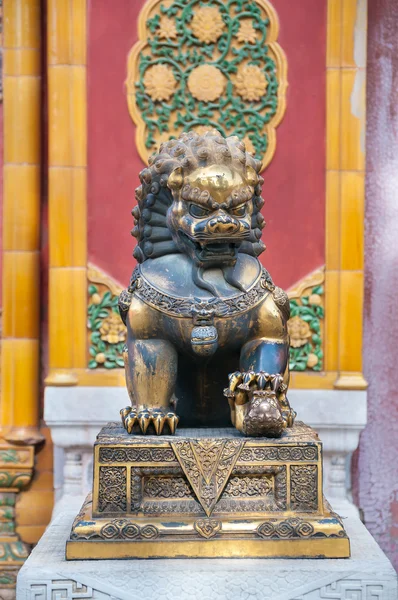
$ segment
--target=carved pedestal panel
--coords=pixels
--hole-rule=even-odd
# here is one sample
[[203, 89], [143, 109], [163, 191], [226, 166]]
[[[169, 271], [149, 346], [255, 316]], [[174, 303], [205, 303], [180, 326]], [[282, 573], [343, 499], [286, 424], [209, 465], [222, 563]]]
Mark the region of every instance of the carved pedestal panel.
[[196, 557], [348, 557], [350, 552], [348, 539], [339, 517], [331, 511], [322, 494], [322, 444], [315, 432], [299, 421], [278, 439], [246, 438], [234, 429], [219, 429], [181, 430], [173, 437], [130, 436], [120, 425], [111, 424], [101, 430], [94, 448], [94, 474], [93, 495], [88, 497], [73, 525], [66, 552], [68, 559], [189, 556]]

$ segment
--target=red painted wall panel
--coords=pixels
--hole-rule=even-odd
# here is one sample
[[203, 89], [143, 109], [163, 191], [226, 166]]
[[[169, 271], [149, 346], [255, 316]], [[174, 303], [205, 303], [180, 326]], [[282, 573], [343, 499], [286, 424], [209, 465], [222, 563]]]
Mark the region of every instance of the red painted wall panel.
[[[274, 5], [279, 15], [281, 26], [279, 41], [287, 54], [289, 86], [287, 96], [287, 109], [284, 119], [277, 130], [277, 149], [274, 159], [265, 173], [264, 197], [266, 202], [263, 212], [268, 224], [262, 235], [268, 249], [260, 258], [279, 285], [286, 288], [324, 263], [325, 163], [325, 86], [326, 0], [302, 0], [295, 2], [288, 0], [275, 0]], [[134, 189], [138, 184], [138, 173], [143, 166], [135, 147], [135, 128], [128, 112], [124, 86], [127, 54], [137, 38], [137, 17], [143, 0], [119, 0], [110, 4], [107, 0], [96, 0], [90, 4], [89, 25], [88, 108], [88, 177], [89, 259], [125, 285], [135, 264], [131, 254], [135, 243], [129, 232], [133, 222], [129, 212], [134, 204]]]

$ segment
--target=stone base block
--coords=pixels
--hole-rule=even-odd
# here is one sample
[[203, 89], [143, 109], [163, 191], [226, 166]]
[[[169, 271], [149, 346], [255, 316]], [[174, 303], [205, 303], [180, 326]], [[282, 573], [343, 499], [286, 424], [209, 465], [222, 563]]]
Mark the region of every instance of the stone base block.
[[134, 598], [145, 600], [268, 600], [397, 600], [397, 585], [396, 574], [391, 564], [361, 522], [355, 517], [345, 518], [345, 526], [351, 541], [351, 559], [187, 559], [72, 561], [65, 561], [65, 545], [70, 533], [74, 512], [63, 512], [53, 521], [19, 573], [17, 588], [17, 600], [48, 600], [58, 598], [65, 600], [130, 600]]

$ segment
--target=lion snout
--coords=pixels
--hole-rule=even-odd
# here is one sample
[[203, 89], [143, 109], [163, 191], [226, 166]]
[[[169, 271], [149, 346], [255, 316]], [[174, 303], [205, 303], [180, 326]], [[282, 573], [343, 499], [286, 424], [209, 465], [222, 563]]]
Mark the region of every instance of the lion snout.
[[227, 216], [218, 216], [209, 220], [207, 224], [207, 229], [209, 233], [214, 234], [221, 234], [223, 235], [228, 234], [233, 234], [238, 232], [240, 228], [239, 222]]

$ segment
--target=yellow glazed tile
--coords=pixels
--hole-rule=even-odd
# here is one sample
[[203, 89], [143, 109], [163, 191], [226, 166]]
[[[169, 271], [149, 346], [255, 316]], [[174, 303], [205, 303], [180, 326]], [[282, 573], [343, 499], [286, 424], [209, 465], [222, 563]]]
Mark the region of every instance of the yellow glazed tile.
[[323, 373], [319, 372], [318, 373], [312, 372], [291, 372], [290, 386], [288, 386], [292, 389], [333, 389], [333, 385], [336, 377], [336, 373], [334, 372]]
[[338, 337], [339, 325], [339, 273], [337, 270], [331, 271], [325, 270], [325, 316], [324, 339], [324, 367], [326, 371], [338, 371], [339, 341]]
[[72, 265], [77, 266], [86, 267], [87, 261], [87, 175], [86, 168], [74, 168], [72, 174], [73, 196], [71, 205], [73, 213], [73, 232]]
[[73, 280], [73, 290], [72, 299], [75, 309], [75, 316], [73, 336], [74, 346], [74, 360], [73, 362], [74, 368], [85, 368], [87, 365], [87, 282], [87, 273], [86, 268], [74, 269]]
[[356, 69], [343, 69], [342, 74], [341, 135], [341, 168], [344, 170], [363, 170], [365, 166], [365, 129], [366, 125], [365, 120], [365, 99], [366, 75], [365, 71]]
[[355, 66], [354, 53], [355, 31], [355, 27], [357, 15], [357, 4], [358, 0], [343, 0], [342, 5], [341, 37], [342, 61], [342, 66]]
[[343, 7], [342, 20], [342, 67], [355, 67], [366, 68], [367, 28], [367, 0], [343, 0], [342, 7]]
[[365, 176], [363, 172], [353, 171], [341, 172], [341, 269], [346, 270], [363, 270], [364, 242], [364, 196], [365, 192], [364, 188]]
[[49, 237], [50, 241], [49, 258], [49, 267], [85, 266], [87, 261], [86, 249], [87, 245], [86, 190], [86, 173], [85, 169], [50, 167], [49, 172]]
[[65, 65], [70, 64], [71, 54], [71, 7], [72, 3], [71, 0], [47, 0], [47, 59], [49, 65]]
[[40, 79], [33, 77], [4, 77], [4, 96], [7, 100], [4, 104], [4, 163], [19, 163], [38, 164], [40, 160]]
[[327, 105], [326, 114], [326, 168], [329, 170], [338, 170], [340, 167], [340, 130], [341, 126], [340, 103], [341, 81], [341, 74], [339, 69], [328, 69], [326, 76], [326, 101]]
[[71, 208], [73, 200], [73, 169], [67, 168], [50, 167], [49, 174], [49, 267], [57, 267], [73, 265], [73, 213]]
[[[48, 523], [51, 519], [52, 508], [50, 513], [49, 511], [49, 519], [45, 525], [37, 526], [16, 526], [16, 532], [20, 537], [23, 542], [33, 545], [37, 543], [40, 539], [44, 533], [47, 527]], [[23, 492], [20, 498], [23, 498], [26, 493], [27, 492]]]
[[71, 76], [70, 67], [66, 66], [55, 66], [48, 69], [48, 102], [49, 136], [48, 159], [50, 165], [65, 166], [71, 166], [72, 162], [72, 151], [73, 145], [72, 138], [75, 132], [71, 129], [71, 105], [73, 98], [71, 91]]
[[40, 258], [39, 251], [34, 252], [3, 252], [3, 332], [3, 338], [11, 337], [16, 338], [37, 338], [39, 334], [40, 321], [39, 308], [39, 289], [40, 281], [39, 277], [40, 267], [39, 262]]
[[41, 64], [40, 49], [32, 49], [26, 48], [22, 49], [18, 48], [18, 49], [4, 49], [3, 76], [27, 76], [40, 75]]
[[87, 40], [86, 36], [87, 20], [87, 13], [86, 0], [48, 0], [48, 20], [51, 25], [48, 29], [47, 41], [48, 45], [48, 65], [82, 65], [86, 63], [86, 50]]
[[71, 141], [72, 151], [70, 164], [74, 166], [87, 166], [87, 121], [86, 98], [86, 68], [79, 66], [70, 67], [71, 79], [71, 121], [70, 126], [73, 133], [73, 137]]
[[87, 11], [86, 0], [71, 0], [72, 10], [72, 15], [71, 24], [73, 45], [71, 51], [71, 63], [77, 65], [86, 65], [86, 53], [87, 41], [86, 37], [87, 19]]
[[38, 413], [38, 406], [37, 399], [39, 380], [38, 382], [39, 371], [38, 367], [39, 361], [39, 344], [38, 340], [14, 339], [3, 339], [1, 363], [2, 371], [2, 401], [0, 410], [2, 426], [31, 427], [37, 425]]
[[4, 194], [3, 205], [3, 250], [37, 250], [40, 245], [40, 167], [35, 165], [25, 165], [5, 164], [3, 170], [3, 190]]
[[40, 20], [41, 0], [7, 0], [3, 3], [4, 43], [5, 48], [15, 47], [36, 48], [40, 48]]
[[327, 67], [336, 67], [340, 66], [341, 58], [341, 38], [342, 0], [328, 0], [327, 7]]
[[49, 297], [51, 309], [49, 320], [49, 369], [71, 369], [75, 367], [84, 367], [86, 363], [86, 329], [87, 291], [86, 268], [51, 268], [49, 278]]
[[76, 66], [55, 66], [49, 68], [48, 77], [49, 117], [50, 121], [49, 134], [49, 164], [59, 166], [87, 166], [87, 136], [86, 91], [86, 71], [84, 67]]
[[362, 329], [363, 307], [363, 272], [343, 271], [340, 275], [340, 303], [339, 301], [340, 319], [339, 343], [340, 349], [339, 354], [340, 358], [339, 371], [352, 371], [361, 372], [362, 368]]
[[340, 262], [340, 179], [341, 175], [339, 171], [326, 171], [326, 230], [325, 234], [326, 240], [326, 269], [338, 269]]

